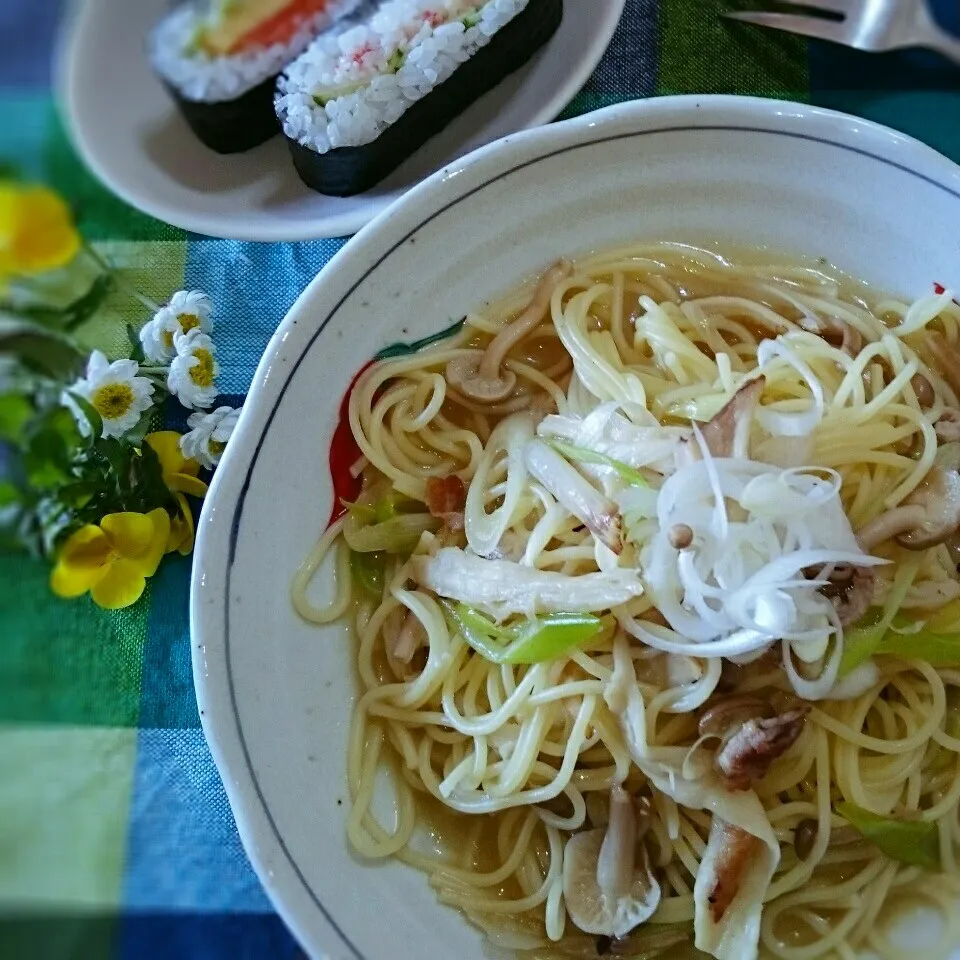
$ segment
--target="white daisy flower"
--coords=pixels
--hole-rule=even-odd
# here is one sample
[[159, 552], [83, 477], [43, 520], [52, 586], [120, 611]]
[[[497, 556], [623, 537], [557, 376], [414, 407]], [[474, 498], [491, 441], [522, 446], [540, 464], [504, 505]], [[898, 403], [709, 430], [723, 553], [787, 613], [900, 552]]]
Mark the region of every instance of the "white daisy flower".
[[241, 411], [227, 406], [222, 406], [209, 413], [198, 412], [191, 414], [187, 421], [190, 431], [180, 438], [180, 448], [185, 457], [195, 459], [203, 466], [210, 469], [218, 463], [229, 439], [233, 433]]
[[120, 359], [110, 363], [102, 352], [94, 350], [89, 359], [85, 377], [80, 379], [62, 395], [62, 401], [73, 411], [83, 435], [90, 435], [89, 421], [69, 393], [81, 396], [97, 411], [103, 420], [103, 437], [119, 437], [136, 425], [144, 412], [152, 406], [154, 386], [148, 379], [138, 376], [139, 366], [134, 360]]
[[212, 404], [218, 393], [215, 380], [219, 373], [219, 365], [215, 358], [216, 347], [210, 337], [199, 328], [194, 328], [187, 332], [174, 335], [175, 356], [171, 361], [167, 384], [169, 390], [187, 409], [204, 409]]
[[140, 331], [139, 336], [146, 358], [155, 363], [167, 363], [177, 354], [173, 338], [178, 334], [184, 334], [193, 329], [198, 329], [207, 334], [212, 331], [212, 304], [210, 298], [201, 290], [175, 292], [168, 304], [160, 309], [155, 315]]

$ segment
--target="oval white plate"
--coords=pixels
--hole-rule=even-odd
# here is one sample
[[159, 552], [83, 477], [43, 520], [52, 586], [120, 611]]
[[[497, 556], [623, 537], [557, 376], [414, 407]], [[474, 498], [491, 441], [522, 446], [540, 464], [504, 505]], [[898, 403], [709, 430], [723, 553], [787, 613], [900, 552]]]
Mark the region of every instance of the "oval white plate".
[[212, 484], [198, 528], [191, 606], [195, 681], [203, 725], [226, 786], [246, 849], [275, 905], [312, 955], [357, 960], [419, 960], [434, 956], [482, 960], [481, 938], [456, 911], [438, 906], [424, 876], [394, 863], [366, 865], [352, 857], [346, 846], [346, 741], [355, 680], [353, 644], [342, 627], [316, 628], [297, 619], [288, 597], [293, 573], [324, 528], [333, 501], [326, 457], [339, 403], [353, 375], [382, 345], [424, 337], [558, 258], [629, 239], [747, 242], [825, 257], [857, 275], [912, 297], [930, 290], [933, 280], [959, 287], [960, 169], [916, 140], [850, 117], [800, 105], [743, 98], [682, 97], [636, 102], [510, 137], [473, 154], [426, 181], [359, 234], [308, 287], [274, 336], [259, 366], [240, 424]]
[[562, 24], [552, 39], [530, 62], [477, 102], [376, 188], [353, 198], [325, 197], [304, 187], [295, 173], [285, 141], [279, 136], [247, 153], [223, 157], [207, 149], [195, 138], [152, 73], [144, 53], [144, 37], [169, 6], [169, 0], [86, 0], [80, 3], [59, 71], [58, 88], [73, 139], [85, 162], [104, 183], [128, 203], [161, 220], [201, 234], [253, 241], [292, 241], [353, 234], [409, 188], [450, 161], [501, 136], [551, 121], [583, 86], [606, 49], [622, 14], [625, 0], [566, 0]]

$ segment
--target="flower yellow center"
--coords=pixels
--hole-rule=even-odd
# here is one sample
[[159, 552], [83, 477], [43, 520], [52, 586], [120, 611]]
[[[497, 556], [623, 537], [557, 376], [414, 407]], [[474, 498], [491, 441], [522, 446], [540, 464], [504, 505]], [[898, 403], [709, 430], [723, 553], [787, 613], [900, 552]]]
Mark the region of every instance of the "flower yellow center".
[[195, 328], [200, 327], [200, 320], [198, 316], [194, 314], [179, 314], [177, 318], [183, 332], [186, 333]]
[[161, 341], [168, 350], [173, 349], [173, 332], [164, 329], [161, 334]]
[[94, 393], [92, 399], [92, 404], [103, 419], [110, 420], [118, 419], [127, 413], [133, 405], [134, 397], [132, 388], [127, 383], [111, 383], [97, 389]]
[[216, 455], [222, 454], [226, 447], [226, 443], [210, 439], [208, 443], [209, 450], [211, 454]]
[[211, 352], [203, 347], [194, 351], [193, 355], [197, 362], [190, 367], [190, 376], [193, 383], [199, 387], [210, 387], [213, 383], [213, 357]]

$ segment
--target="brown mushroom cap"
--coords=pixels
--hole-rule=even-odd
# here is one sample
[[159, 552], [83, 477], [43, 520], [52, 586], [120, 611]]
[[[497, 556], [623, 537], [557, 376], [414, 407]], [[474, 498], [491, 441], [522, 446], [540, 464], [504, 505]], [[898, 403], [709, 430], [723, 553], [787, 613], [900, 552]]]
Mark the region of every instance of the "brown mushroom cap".
[[446, 378], [463, 393], [475, 401], [486, 403], [500, 402], [512, 394], [517, 384], [516, 374], [503, 368], [508, 352], [541, 324], [549, 312], [551, 298], [556, 287], [573, 272], [572, 264], [562, 259], [547, 271], [539, 282], [530, 303], [518, 317], [503, 327], [484, 350], [475, 350], [449, 361], [446, 370]]
[[496, 377], [481, 376], [480, 368], [484, 353], [479, 350], [473, 350], [448, 362], [446, 370], [446, 379], [468, 397], [481, 402], [496, 403], [509, 397], [516, 388], [517, 379], [515, 374], [505, 369], [500, 369]]
[[896, 536], [897, 543], [909, 549], [922, 550], [943, 542], [960, 528], [960, 453], [960, 443], [948, 443], [939, 448], [936, 462], [920, 485], [904, 502], [903, 507], [921, 506], [926, 518], [915, 528]]

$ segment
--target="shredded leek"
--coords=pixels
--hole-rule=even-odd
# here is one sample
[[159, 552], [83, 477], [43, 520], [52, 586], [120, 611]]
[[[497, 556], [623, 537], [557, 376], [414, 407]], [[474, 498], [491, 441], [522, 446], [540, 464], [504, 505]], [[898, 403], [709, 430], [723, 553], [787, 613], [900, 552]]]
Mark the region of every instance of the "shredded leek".
[[533, 664], [553, 660], [594, 637], [603, 628], [601, 619], [590, 614], [572, 613], [559, 613], [546, 615], [505, 628], [498, 625], [473, 608], [444, 600], [442, 602], [453, 625], [467, 643], [480, 655], [497, 664]]
[[877, 653], [896, 616], [903, 604], [917, 574], [920, 563], [920, 556], [906, 559], [900, 566], [895, 577], [886, 603], [879, 614], [875, 611], [868, 612], [862, 620], [844, 634], [844, 648], [838, 674], [842, 678], [859, 665]]
[[385, 569], [387, 556], [385, 552], [368, 552], [364, 553], [351, 551], [350, 555], [351, 571], [354, 579], [361, 589], [374, 599], [379, 600], [383, 597], [383, 588]]
[[[960, 634], [954, 633], [947, 634], [937, 633], [929, 629], [922, 629], [906, 633], [889, 629], [882, 638], [875, 652], [900, 657], [906, 659], [917, 659], [925, 661], [934, 666], [946, 666], [960, 664]], [[901, 616], [896, 616], [893, 622], [894, 628], [904, 628], [912, 622]]]
[[648, 487], [649, 483], [640, 471], [620, 461], [601, 453], [554, 438], [544, 438], [547, 443], [563, 456], [576, 462], [605, 466], [613, 470], [627, 483], [634, 486]]

